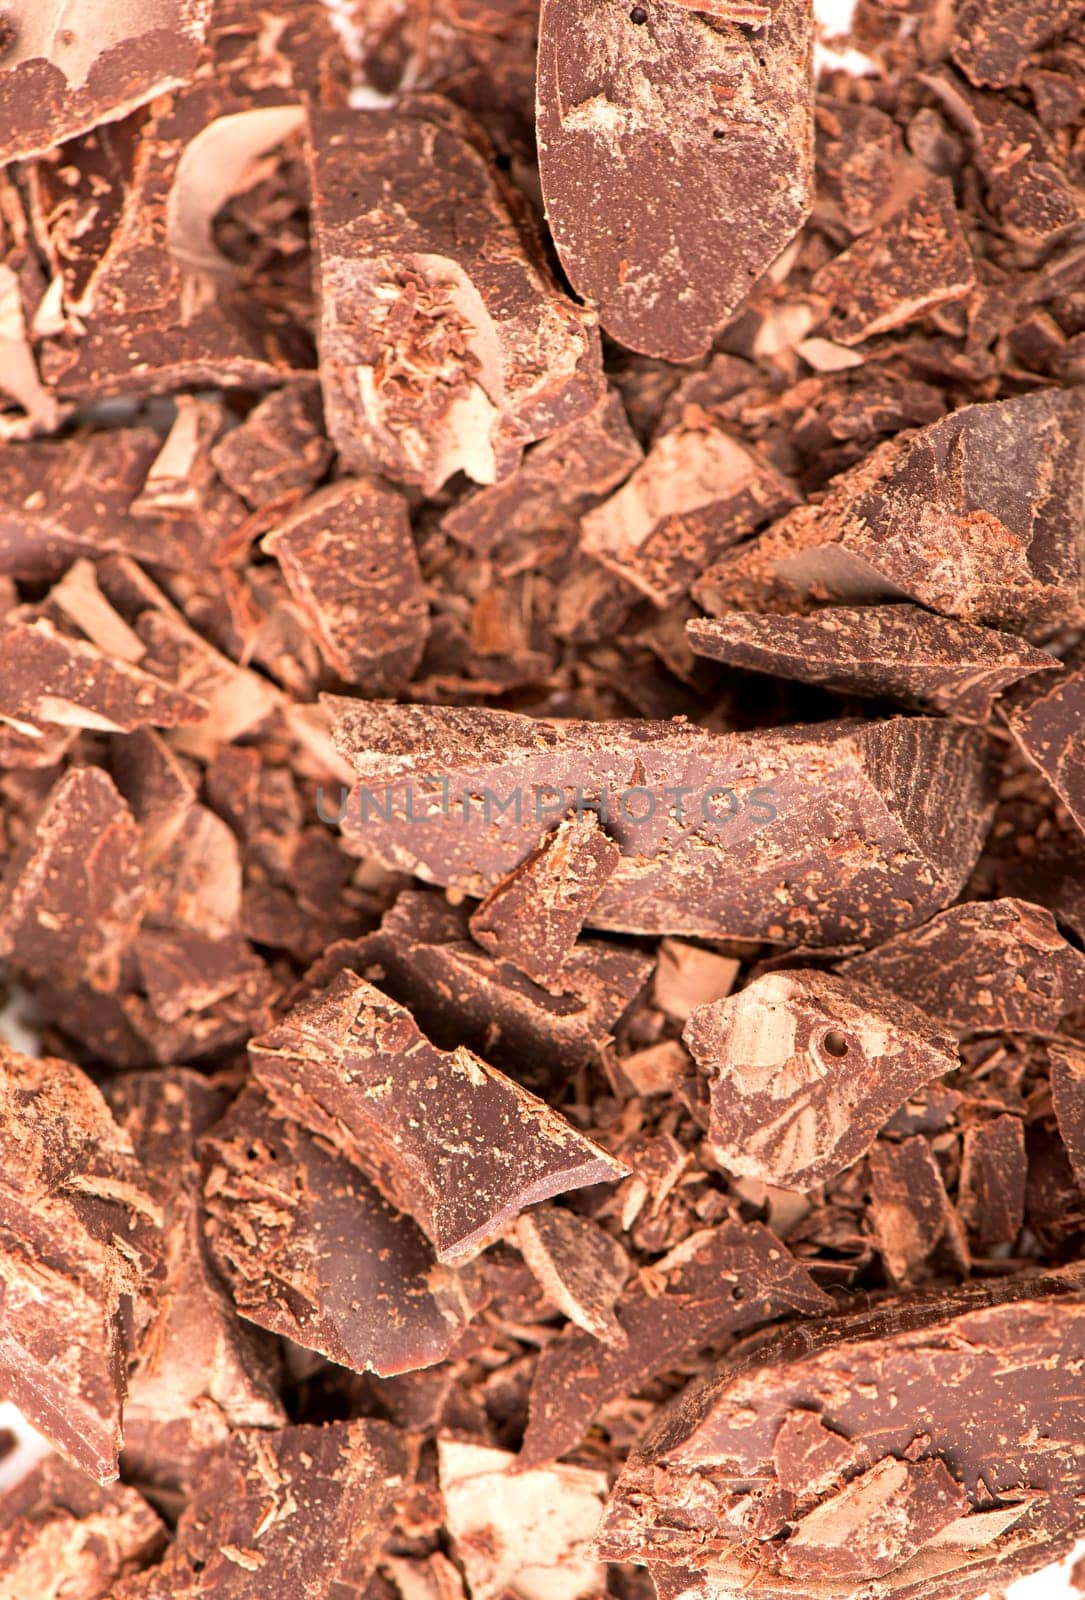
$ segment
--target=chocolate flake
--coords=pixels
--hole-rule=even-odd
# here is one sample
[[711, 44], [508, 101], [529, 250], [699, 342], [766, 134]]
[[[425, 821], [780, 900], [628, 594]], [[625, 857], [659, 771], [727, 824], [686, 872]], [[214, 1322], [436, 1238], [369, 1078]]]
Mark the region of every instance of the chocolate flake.
[[608, 1345], [623, 1346], [628, 1340], [613, 1310], [630, 1271], [630, 1258], [621, 1243], [588, 1218], [558, 1206], [526, 1212], [517, 1222], [516, 1243], [544, 1292], [574, 1324]]

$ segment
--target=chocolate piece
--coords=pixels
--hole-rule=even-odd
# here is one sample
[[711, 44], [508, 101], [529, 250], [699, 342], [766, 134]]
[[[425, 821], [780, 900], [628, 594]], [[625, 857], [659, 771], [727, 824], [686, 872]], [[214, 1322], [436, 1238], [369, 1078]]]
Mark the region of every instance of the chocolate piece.
[[1085, 958], [1062, 938], [1051, 912], [1023, 900], [1009, 899], [968, 903], [951, 907], [921, 927], [898, 936], [874, 950], [851, 957], [839, 965], [841, 975], [901, 995], [955, 1032], [1011, 1030], [1044, 1033], [1052, 1032], [1063, 1015], [1085, 1004]]
[[126, 1473], [132, 1473], [134, 1444], [142, 1478], [153, 1483], [162, 1470], [155, 1446], [174, 1445], [162, 1455], [177, 1456], [178, 1428], [167, 1434], [170, 1423], [185, 1422], [200, 1435], [210, 1434], [223, 1443], [230, 1428], [279, 1426], [286, 1420], [273, 1386], [273, 1368], [268, 1353], [238, 1319], [211, 1262], [205, 1239], [201, 1173], [195, 1142], [223, 1114], [224, 1097], [195, 1072], [175, 1068], [165, 1072], [127, 1074], [109, 1086], [110, 1106], [147, 1172], [147, 1185], [163, 1216], [165, 1274], [155, 1291], [129, 1376], [126, 1410]]
[[1003, 1115], [992, 1120], [972, 1125], [965, 1129], [962, 1145], [958, 1207], [961, 1217], [974, 1237], [979, 1251], [989, 1253], [997, 1247], [1012, 1244], [1020, 1232], [1024, 1217], [1027, 1166], [1023, 1124], [1019, 1116]]
[[904, 1285], [921, 1281], [929, 1264], [951, 1266], [964, 1275], [968, 1272], [969, 1256], [960, 1220], [947, 1195], [941, 1172], [929, 1140], [918, 1133], [899, 1144], [879, 1139], [870, 1150], [871, 1202], [870, 1217], [875, 1240], [892, 1282]]
[[850, 1474], [862, 1460], [862, 1452], [855, 1449], [844, 1437], [827, 1429], [817, 1413], [809, 1410], [795, 1410], [785, 1417], [773, 1441], [772, 1458], [777, 1481], [786, 1495], [792, 1495], [798, 1505], [820, 1500], [841, 1485], [846, 1474]]
[[225, 434], [212, 448], [211, 459], [222, 480], [254, 510], [285, 504], [314, 489], [327, 470], [335, 453], [323, 433], [318, 396], [300, 383], [273, 392], [255, 406], [243, 422]]
[[879, 1578], [898, 1567], [968, 1509], [968, 1499], [940, 1459], [915, 1463], [886, 1458], [850, 1482], [799, 1520], [780, 1549], [780, 1570], [786, 1577], [844, 1584]]
[[698, 428], [678, 428], [660, 436], [626, 483], [609, 500], [581, 519], [583, 549], [638, 588], [660, 608], [677, 601], [701, 572], [725, 550], [797, 503], [795, 490], [765, 459], [725, 432]]
[[441, 528], [453, 538], [483, 555], [499, 542], [541, 534], [568, 523], [572, 532], [579, 514], [620, 484], [644, 457], [631, 428], [619, 395], [611, 389], [590, 414], [560, 429], [527, 451], [519, 468], [499, 483], [472, 491], [441, 518]]
[[344, 967], [366, 977], [410, 1009], [420, 1027], [434, 1043], [447, 1050], [462, 1044], [504, 1070], [540, 1086], [594, 1062], [650, 975], [651, 960], [637, 952], [590, 939], [579, 939], [563, 972], [564, 993], [558, 997], [541, 988], [507, 962], [494, 961], [469, 938], [467, 907], [452, 907], [437, 893], [408, 891], [401, 894], [375, 933], [352, 945], [333, 946], [307, 977], [313, 987], [323, 987]]
[[90, 0], [73, 11], [34, 0], [8, 0], [2, 17], [3, 33], [0, 61], [0, 164], [41, 154], [98, 123], [118, 119], [192, 77], [208, 30], [213, 0], [156, 0], [134, 14]]
[[[912, 719], [875, 723], [837, 722], [812, 727], [720, 735], [681, 722], [543, 720], [490, 709], [393, 706], [329, 698], [338, 748], [351, 760], [360, 782], [347, 804], [341, 828], [349, 845], [388, 864], [481, 897], [535, 845], [540, 820], [576, 809], [595, 808], [624, 855], [590, 912], [589, 926], [627, 932], [752, 937], [786, 944], [868, 942], [954, 897], [973, 862], [986, 824], [983, 760], [976, 735], [958, 726]], [[912, 783], [919, 770], [925, 775], [922, 796]]]
[[391, 1209], [361, 1173], [304, 1129], [275, 1115], [259, 1091], [248, 1089], [202, 1143], [207, 1171], [205, 1194], [209, 1243], [230, 1286], [240, 1315], [358, 1372], [371, 1371], [387, 1376], [444, 1360], [483, 1299], [472, 1268], [461, 1272], [437, 1265], [428, 1242], [412, 1221]]
[[695, 1009], [726, 997], [730, 993], [741, 967], [741, 962], [674, 939], [663, 939], [659, 945], [656, 969], [653, 981], [653, 1002], [676, 1020], [685, 1022]]
[[1060, 1133], [1079, 1185], [1085, 1192], [1085, 1053], [1067, 1044], [1049, 1046], [1051, 1092], [1053, 1105]]
[[303, 1002], [251, 1047], [252, 1073], [283, 1111], [332, 1143], [371, 1176], [392, 1203], [414, 1216], [435, 1246], [439, 1262], [453, 1261], [474, 1254], [524, 1207], [569, 1190], [622, 1177], [626, 1169], [554, 1111], [464, 1047], [446, 1053], [429, 1044], [409, 1012], [364, 980], [343, 971], [326, 990]]
[[363, 1593], [392, 1525], [394, 1503], [406, 1486], [409, 1456], [401, 1435], [384, 1421], [366, 1419], [318, 1426], [300, 1425], [273, 1431], [238, 1431], [208, 1466], [178, 1524], [176, 1537], [161, 1564], [119, 1586], [113, 1600], [192, 1600], [212, 1593], [221, 1600], [261, 1600], [270, 1593], [313, 1600], [336, 1594], [350, 1600]]
[[1011, 735], [1027, 759], [1046, 777], [1080, 828], [1085, 832], [1085, 749], [1081, 738], [1085, 708], [1085, 666], [1058, 680], [1046, 693], [1037, 685], [1037, 694], [1021, 696], [1023, 701], [1008, 711], [1007, 722]]
[[812, 16], [804, 0], [777, 0], [770, 23], [751, 36], [729, 7], [725, 18], [709, 18], [669, 3], [632, 8], [602, 0], [543, 0], [540, 16], [537, 119], [540, 169], [548, 219], [565, 270], [576, 292], [599, 307], [601, 324], [618, 343], [677, 362], [701, 356], [758, 279], [791, 240], [810, 209], [813, 174]]
[[595, 813], [587, 811], [561, 822], [515, 870], [497, 882], [469, 919], [471, 936], [493, 956], [509, 961], [544, 988], [562, 990], [564, 970], [591, 909], [620, 859], [620, 849], [604, 832]]
[[72, 1064], [56, 1059], [32, 1059], [0, 1046], [0, 1284], [0, 1388], [72, 1464], [103, 1483], [117, 1477], [126, 1361], [131, 1344], [132, 1296], [150, 1294], [161, 1269], [160, 1210], [147, 1188], [127, 1137], [114, 1122], [98, 1089]]
[[899, 327], [946, 304], [966, 297], [976, 284], [972, 256], [959, 221], [950, 183], [936, 179], [903, 207], [860, 238], [816, 273], [811, 284], [812, 292], [828, 299], [830, 309], [823, 328], [828, 337], [848, 347]]
[[953, 60], [977, 86], [1006, 87], [1018, 82], [1033, 52], [1067, 29], [1085, 13], [1081, 0], [1052, 0], [1039, 10], [1028, 0], [958, 0], [952, 48]]
[[517, 1245], [544, 1292], [572, 1322], [607, 1345], [625, 1346], [628, 1338], [613, 1310], [632, 1265], [623, 1244], [589, 1219], [563, 1208], [544, 1206], [520, 1217], [515, 1235]]
[[604, 1403], [642, 1388], [653, 1376], [681, 1364], [704, 1346], [791, 1312], [811, 1314], [827, 1309], [829, 1301], [775, 1236], [759, 1224], [729, 1224], [693, 1234], [626, 1291], [615, 1305], [616, 1319], [626, 1337], [623, 1345], [606, 1348], [580, 1328], [568, 1328], [541, 1353], [531, 1392], [530, 1419], [518, 1461], [525, 1468], [558, 1458], [577, 1446]]
[[390, 694], [409, 680], [422, 657], [428, 630], [428, 608], [412, 537], [407, 500], [375, 479], [342, 479], [306, 500], [263, 541], [262, 549], [277, 558], [294, 598], [313, 631], [326, 660], [338, 676], [369, 694]]
[[[729, 1596], [745, 1585], [774, 1598], [785, 1589], [776, 1579], [787, 1550], [785, 1507], [762, 1527], [759, 1542], [746, 1540], [733, 1520], [753, 1479], [774, 1483], [773, 1446], [783, 1420], [798, 1406], [814, 1410], [826, 1425], [863, 1450], [874, 1467], [894, 1456], [910, 1463], [943, 1463], [975, 1509], [997, 1497], [1014, 1499], [1025, 1485], [1047, 1515], [1029, 1538], [1034, 1565], [1043, 1563], [1042, 1540], [1064, 1534], [1078, 1521], [1071, 1505], [1079, 1472], [1071, 1443], [1079, 1398], [1064, 1381], [1085, 1348], [1085, 1295], [1080, 1271], [993, 1281], [829, 1318], [754, 1341], [724, 1363], [710, 1383], [689, 1388], [660, 1418], [630, 1459], [612, 1495], [597, 1544], [605, 1558], [708, 1568], [717, 1592]], [[1023, 1540], [1011, 1531], [1000, 1536], [987, 1529], [977, 1540], [982, 1556], [947, 1540], [938, 1563], [894, 1570], [891, 1593], [974, 1594]], [[859, 1594], [866, 1572], [837, 1586], [840, 1594]], [[910, 1590], [912, 1581], [938, 1576], [940, 1588]], [[824, 1590], [804, 1583], [789, 1591], [804, 1597]], [[952, 1577], [963, 1566], [968, 1587], [959, 1592]]]
[[469, 118], [436, 97], [405, 97], [392, 110], [313, 114], [311, 122], [313, 205], [321, 290], [321, 374], [329, 431], [346, 468], [358, 472], [381, 471], [433, 494], [459, 470], [486, 485], [515, 470], [524, 446], [591, 412], [603, 392], [593, 317], [562, 297], [507, 205], [505, 194], [485, 153], [484, 138]]
[[104, 1489], [56, 1457], [48, 1457], [0, 1497], [0, 1580], [6, 1600], [107, 1600], [116, 1582], [159, 1557], [168, 1533], [156, 1514], [135, 1490], [119, 1484]]
[[1055, 658], [1013, 636], [933, 614], [908, 604], [824, 607], [803, 618], [731, 611], [718, 618], [692, 620], [685, 627], [694, 652], [735, 666], [822, 686], [840, 693], [895, 699], [912, 708], [938, 711], [965, 721], [986, 722], [1001, 691], [1022, 677], [1057, 667]]
[[822, 503], [800, 507], [746, 549], [725, 555], [697, 584], [694, 597], [709, 611], [795, 609], [815, 598], [858, 602], [910, 598], [945, 614], [1042, 635], [1085, 614], [1082, 591], [1085, 556], [1081, 460], [1085, 445], [1085, 395], [1051, 390], [965, 408], [912, 435], [879, 447], [857, 467], [835, 479]]
[[23, 732], [43, 723], [109, 732], [128, 732], [141, 725], [167, 727], [200, 721], [207, 713], [206, 706], [123, 660], [110, 660], [99, 648], [60, 633], [47, 618], [30, 621], [6, 621], [0, 628], [0, 716]]
[[497, 1600], [505, 1594], [524, 1600], [589, 1600], [604, 1590], [605, 1568], [592, 1558], [591, 1543], [607, 1491], [606, 1473], [563, 1464], [523, 1472], [516, 1456], [479, 1444], [448, 1438], [438, 1439], [439, 1474], [449, 1533], [464, 1568], [472, 1600]]
[[682, 1037], [709, 1082], [711, 1114], [709, 1133], [716, 1158], [728, 1171], [805, 1192], [837, 1175], [868, 1150], [879, 1130], [918, 1088], [959, 1065], [953, 1037], [937, 1032], [919, 1008], [851, 980], [813, 971], [777, 971], [757, 978], [738, 994], [695, 1010]]
[[95, 767], [72, 768], [58, 780], [22, 844], [8, 861], [0, 891], [0, 949], [21, 972], [71, 984], [84, 980], [94, 986], [109, 990], [115, 983], [124, 950], [139, 925], [144, 903], [144, 885], [138, 853], [138, 832], [130, 812], [106, 773]]

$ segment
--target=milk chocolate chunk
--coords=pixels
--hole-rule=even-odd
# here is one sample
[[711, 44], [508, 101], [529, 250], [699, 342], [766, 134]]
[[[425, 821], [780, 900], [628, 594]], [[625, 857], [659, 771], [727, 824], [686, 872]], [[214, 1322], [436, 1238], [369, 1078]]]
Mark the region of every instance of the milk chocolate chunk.
[[300, 1126], [277, 1117], [262, 1094], [249, 1088], [203, 1140], [209, 1243], [242, 1317], [355, 1371], [392, 1375], [443, 1361], [483, 1299], [471, 1267], [460, 1271], [437, 1265], [430, 1244], [412, 1220], [389, 1207], [360, 1171]]
[[943, 305], [964, 298], [974, 286], [975, 274], [971, 253], [959, 220], [950, 183], [937, 178], [894, 214], [862, 236], [815, 274], [810, 289], [829, 300], [829, 311], [823, 326], [826, 336], [847, 347], [899, 327]]
[[375, 1419], [319, 1425], [296, 1425], [276, 1431], [248, 1430], [237, 1432], [219, 1454], [211, 1460], [179, 1522], [175, 1539], [160, 1564], [118, 1586], [114, 1600], [192, 1600], [212, 1593], [223, 1600], [262, 1600], [270, 1593], [310, 1600], [341, 1595], [350, 1600], [363, 1593], [392, 1527], [395, 1502], [407, 1487], [409, 1463], [406, 1441], [394, 1427]]
[[316, 637], [326, 661], [340, 678], [370, 694], [390, 694], [407, 683], [422, 657], [428, 630], [428, 608], [411, 531], [407, 501], [390, 487], [370, 478], [341, 479], [303, 502], [263, 540], [262, 548], [277, 558], [290, 591]]
[[71, 6], [45, 0], [8, 0], [3, 13], [3, 40], [0, 61], [0, 164], [38, 155], [100, 123], [114, 121], [192, 77], [208, 30], [213, 0], [155, 0], [133, 12], [89, 0]]
[[897, 1144], [886, 1139], [877, 1141], [868, 1152], [871, 1182], [870, 1219], [874, 1237], [889, 1276], [896, 1285], [911, 1285], [921, 1281], [929, 1271], [943, 1266], [967, 1275], [969, 1256], [961, 1221], [947, 1194], [941, 1171], [928, 1139], [918, 1133]]
[[441, 518], [441, 527], [454, 539], [483, 555], [500, 541], [550, 532], [567, 524], [574, 531], [579, 514], [618, 486], [640, 462], [644, 454], [633, 432], [618, 393], [610, 389], [590, 414], [560, 429], [526, 451], [520, 467], [499, 483], [473, 490]]
[[253, 1074], [284, 1112], [326, 1139], [371, 1176], [392, 1203], [414, 1217], [435, 1246], [439, 1261], [454, 1261], [474, 1253], [525, 1207], [565, 1191], [620, 1178], [626, 1169], [551, 1108], [463, 1047], [444, 1053], [428, 1042], [407, 1010], [361, 978], [344, 971], [324, 991], [304, 1001], [251, 1047]]
[[836, 692], [897, 700], [912, 708], [942, 712], [964, 721], [988, 722], [997, 695], [1020, 678], [1057, 667], [1054, 657], [1014, 636], [934, 614], [912, 605], [825, 606], [804, 617], [730, 611], [715, 619], [694, 619], [685, 628], [694, 652], [731, 665], [825, 687]]
[[1007, 87], [1019, 81], [1033, 53], [1073, 25], [1085, 11], [1081, 0], [1052, 0], [1040, 10], [1026, 0], [959, 0], [956, 10], [952, 55], [955, 62], [974, 84], [983, 87]]
[[837, 1175], [866, 1151], [880, 1129], [916, 1089], [959, 1065], [954, 1038], [933, 1029], [930, 1019], [914, 1005], [849, 980], [814, 971], [765, 973], [737, 994], [694, 1011], [682, 1037], [708, 1081], [711, 1109], [709, 1134], [716, 1157], [728, 1171], [791, 1189], [809, 1190]]
[[1053, 1105], [1060, 1133], [1080, 1188], [1085, 1192], [1085, 1052], [1067, 1043], [1049, 1046], [1051, 1092]]
[[1085, 552], [1081, 461], [1085, 450], [1085, 397], [1078, 390], [1049, 390], [962, 409], [919, 431], [882, 444], [856, 467], [834, 479], [821, 503], [801, 506], [743, 550], [723, 555], [694, 588], [695, 598], [710, 612], [802, 609], [812, 598], [857, 602], [909, 598], [945, 614], [1044, 637], [1051, 627], [1085, 615], [1082, 593]]
[[1008, 711], [1007, 722], [1011, 735], [1030, 763], [1043, 773], [1080, 828], [1085, 829], [1085, 666], [1054, 682], [1051, 688], [1041, 693], [1042, 682], [1036, 686], [1037, 694], [1022, 695], [1022, 701]]
[[632, 1267], [622, 1243], [593, 1221], [562, 1207], [537, 1208], [520, 1217], [515, 1237], [519, 1249], [542, 1288], [569, 1320], [605, 1344], [623, 1346], [628, 1338], [613, 1309]]
[[536, 844], [539, 820], [586, 807], [596, 809], [624, 854], [589, 914], [588, 926], [625, 932], [750, 937], [786, 944], [869, 943], [947, 903], [958, 891], [978, 852], [988, 815], [983, 751], [974, 731], [932, 721], [844, 722], [720, 735], [683, 722], [540, 720], [492, 709], [384, 705], [330, 698], [337, 744], [359, 777], [340, 827], [349, 846], [401, 869], [481, 897]]
[[118, 1484], [105, 1488], [53, 1455], [42, 1462], [0, 1497], [0, 1584], [7, 1600], [108, 1600], [115, 1583], [158, 1558], [167, 1541], [167, 1530], [153, 1509], [134, 1489]]
[[348, 470], [379, 471], [433, 493], [461, 470], [478, 483], [491, 484], [513, 472], [526, 445], [591, 412], [604, 390], [594, 318], [564, 297], [551, 279], [522, 215], [512, 213], [479, 129], [464, 113], [435, 97], [405, 97], [392, 110], [314, 113], [310, 129], [314, 226], [319, 265], [321, 375], [329, 432]]
[[133, 1325], [133, 1297], [150, 1293], [161, 1272], [160, 1210], [149, 1191], [127, 1135], [115, 1124], [98, 1089], [73, 1064], [55, 1058], [32, 1059], [2, 1046], [0, 1064], [0, 1388], [75, 1467], [104, 1483], [117, 1477], [126, 1368]]
[[679, 600], [694, 579], [724, 551], [797, 503], [796, 490], [762, 456], [722, 430], [681, 427], [662, 434], [629, 479], [609, 500], [582, 518], [582, 545], [586, 552], [630, 582], [661, 608]]
[[682, 362], [702, 355], [759, 278], [795, 235], [811, 208], [813, 172], [812, 15], [804, 0], [784, 0], [772, 6], [771, 22], [747, 31], [731, 9], [706, 15], [669, 2], [629, 7], [604, 0], [543, 0], [540, 16], [537, 116], [540, 169], [548, 219], [565, 271], [577, 293], [598, 307], [603, 328], [619, 343], [649, 355]]
[[274, 1368], [269, 1352], [238, 1317], [207, 1249], [198, 1138], [223, 1115], [225, 1097], [195, 1071], [174, 1070], [125, 1074], [108, 1087], [113, 1115], [131, 1139], [146, 1172], [148, 1187], [163, 1214], [164, 1275], [148, 1305], [129, 1377], [126, 1410], [126, 1470], [131, 1471], [134, 1445], [142, 1471], [152, 1481], [161, 1470], [155, 1446], [166, 1456], [181, 1433], [170, 1425], [187, 1422], [202, 1438], [209, 1434], [224, 1442], [230, 1428], [280, 1426], [286, 1419], [274, 1388]]
[[[774, 1598], [786, 1588], [778, 1581], [788, 1548], [786, 1504], [754, 1543], [735, 1521], [753, 1479], [775, 1484], [774, 1445], [781, 1426], [797, 1406], [811, 1411], [876, 1466], [891, 1457], [915, 1465], [941, 1463], [974, 1514], [995, 1500], [1022, 1501], [1042, 1514], [1029, 1534], [985, 1531], [970, 1551], [965, 1523], [960, 1544], [938, 1544], [937, 1518], [923, 1513], [913, 1528], [928, 1528], [920, 1548], [940, 1550], [933, 1565], [903, 1566], [916, 1545], [902, 1548], [889, 1592], [975, 1594], [1013, 1551], [1023, 1548], [1036, 1566], [1050, 1559], [1050, 1543], [1080, 1524], [1072, 1502], [1080, 1474], [1073, 1443], [1082, 1396], [1073, 1377], [1085, 1349], [1085, 1289], [1079, 1269], [1053, 1274], [1028, 1274], [909, 1297], [754, 1339], [725, 1361], [710, 1382], [691, 1385], [659, 1418], [628, 1462], [609, 1502], [598, 1540], [599, 1552], [610, 1560], [648, 1560], [666, 1566], [708, 1568], [720, 1593], [730, 1596], [746, 1585]], [[837, 1585], [840, 1594], [860, 1594], [866, 1574]], [[805, 1582], [794, 1591], [804, 1597], [822, 1590]]]
[[43, 723], [108, 732], [127, 732], [144, 725], [167, 727], [203, 719], [208, 707], [123, 659], [111, 659], [93, 644], [64, 635], [46, 617], [29, 621], [7, 621], [0, 625], [0, 717], [23, 732]]
[[272, 392], [255, 406], [243, 422], [225, 434], [212, 448], [211, 458], [222, 481], [254, 510], [289, 502], [314, 489], [330, 465], [334, 453], [323, 431], [318, 395], [299, 383]]
[[959, 1033], [981, 1030], [1051, 1033], [1063, 1015], [1085, 1004], [1085, 958], [1061, 936], [1051, 912], [1026, 901], [1008, 898], [994, 901], [968, 902], [947, 909], [919, 928], [897, 936], [876, 949], [849, 958], [837, 969], [850, 979], [898, 994], [926, 1011], [942, 1025]]
[[589, 1600], [604, 1590], [606, 1571], [594, 1557], [591, 1546], [607, 1491], [606, 1473], [564, 1463], [523, 1472], [516, 1456], [482, 1444], [442, 1437], [437, 1441], [440, 1481], [453, 1548], [462, 1561], [473, 1600], [498, 1600], [503, 1595], [525, 1600]]
[[1024, 1218], [1027, 1169], [1023, 1123], [1018, 1116], [1004, 1115], [966, 1127], [962, 1143], [958, 1206], [962, 1218], [975, 1238], [978, 1251], [986, 1253], [997, 1247], [1012, 1244], [1020, 1231]]
[[620, 848], [607, 836], [594, 812], [587, 811], [561, 822], [515, 870], [495, 884], [470, 919], [471, 936], [492, 955], [509, 961], [546, 989], [562, 989], [563, 973], [585, 920], [620, 859]]
[[682, 1363], [704, 1346], [793, 1312], [815, 1314], [828, 1308], [830, 1302], [776, 1236], [760, 1224], [729, 1223], [693, 1234], [653, 1266], [650, 1277], [635, 1280], [615, 1305], [615, 1317], [625, 1336], [624, 1344], [604, 1347], [589, 1333], [572, 1326], [542, 1351], [531, 1390], [530, 1418], [519, 1459], [524, 1468], [553, 1460], [578, 1446], [603, 1404], [644, 1387], [652, 1377]]
[[103, 989], [113, 988], [125, 948], [139, 925], [144, 903], [144, 883], [138, 849], [138, 832], [131, 813], [106, 773], [98, 767], [72, 768], [57, 781], [25, 839], [8, 861], [0, 889], [0, 949], [21, 972], [63, 982], [84, 982]]

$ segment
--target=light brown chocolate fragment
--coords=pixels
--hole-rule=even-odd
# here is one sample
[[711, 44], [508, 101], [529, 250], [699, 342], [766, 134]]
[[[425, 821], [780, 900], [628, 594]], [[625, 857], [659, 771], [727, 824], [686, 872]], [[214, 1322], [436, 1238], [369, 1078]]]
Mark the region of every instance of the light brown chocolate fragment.
[[709, 1133], [716, 1159], [729, 1171], [791, 1189], [809, 1190], [837, 1175], [867, 1150], [880, 1129], [916, 1089], [959, 1065], [953, 1037], [938, 1030], [918, 1007], [858, 983], [816, 971], [776, 971], [757, 978], [736, 995], [694, 1011], [682, 1037], [708, 1081], [711, 1109]]
[[544, 1292], [572, 1322], [605, 1344], [623, 1346], [628, 1338], [613, 1310], [631, 1270], [630, 1257], [621, 1242], [591, 1220], [562, 1207], [541, 1207], [522, 1215], [517, 1224], [515, 1242]]
[[869, 1150], [870, 1181], [870, 1224], [888, 1274], [896, 1285], [914, 1285], [939, 1268], [949, 1267], [966, 1276], [969, 1268], [969, 1254], [961, 1221], [946, 1192], [940, 1167], [928, 1139], [919, 1133], [896, 1143], [881, 1138]]

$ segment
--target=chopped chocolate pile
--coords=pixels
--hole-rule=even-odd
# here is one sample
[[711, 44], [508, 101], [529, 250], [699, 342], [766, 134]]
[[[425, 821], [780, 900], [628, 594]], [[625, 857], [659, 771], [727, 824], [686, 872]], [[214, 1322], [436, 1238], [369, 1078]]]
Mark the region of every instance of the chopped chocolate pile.
[[857, 0], [846, 38], [801, 0], [0, 0], [0, 1403], [0, 1600], [978, 1600], [1070, 1553], [1085, 1528], [1085, 0]]

